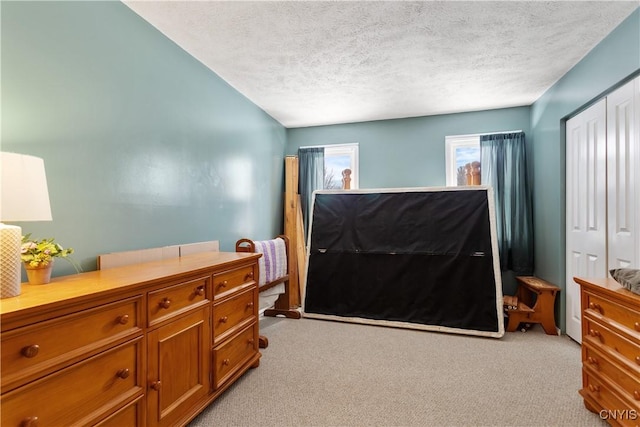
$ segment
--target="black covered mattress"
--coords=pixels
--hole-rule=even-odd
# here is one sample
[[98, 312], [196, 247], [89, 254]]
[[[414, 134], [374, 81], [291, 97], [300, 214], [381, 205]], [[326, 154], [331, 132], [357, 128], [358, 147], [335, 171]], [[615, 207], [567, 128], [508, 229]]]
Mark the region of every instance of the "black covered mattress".
[[306, 317], [502, 338], [504, 334], [501, 279], [497, 249], [492, 189], [487, 187], [452, 187], [337, 191], [329, 190], [315, 191], [312, 207], [303, 312]]

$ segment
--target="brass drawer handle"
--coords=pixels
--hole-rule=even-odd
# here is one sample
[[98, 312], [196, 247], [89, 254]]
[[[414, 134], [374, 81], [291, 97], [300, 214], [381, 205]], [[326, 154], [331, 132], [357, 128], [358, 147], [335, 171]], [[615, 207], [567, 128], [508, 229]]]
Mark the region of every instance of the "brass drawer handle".
[[228, 317], [226, 316], [221, 317], [219, 320], [221, 323], [226, 323], [228, 321]]
[[154, 381], [150, 386], [150, 388], [156, 391], [160, 390], [162, 385], [161, 382], [162, 381]]
[[165, 298], [159, 302], [159, 306], [164, 309], [168, 309], [169, 308], [171, 304], [171, 300], [169, 298]]
[[21, 427], [37, 427], [39, 424], [39, 420], [37, 416], [33, 416], [35, 417], [29, 417], [23, 420], [20, 424]]
[[27, 347], [25, 347], [21, 350], [21, 354], [25, 357], [28, 358], [32, 358], [38, 355], [39, 351], [39, 345], [35, 344]]
[[196, 288], [195, 291], [194, 291], [197, 296], [204, 296], [205, 294], [205, 290], [204, 286], [200, 286]]
[[593, 393], [599, 393], [600, 391], [600, 387], [595, 385], [590, 384], [589, 386], [589, 390]]
[[126, 314], [118, 317], [117, 322], [120, 324], [124, 325], [128, 323], [129, 319], [129, 315], [127, 314]]

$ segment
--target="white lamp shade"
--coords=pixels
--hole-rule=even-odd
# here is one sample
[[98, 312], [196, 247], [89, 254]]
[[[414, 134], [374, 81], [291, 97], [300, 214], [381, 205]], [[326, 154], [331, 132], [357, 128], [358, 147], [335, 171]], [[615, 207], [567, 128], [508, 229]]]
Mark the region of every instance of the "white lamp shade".
[[32, 156], [13, 153], [1, 152], [1, 173], [0, 188], [1, 192], [0, 213], [0, 221], [43, 221], [52, 220], [44, 163], [43, 159]]
[[[45, 169], [43, 160], [33, 156], [4, 152], [0, 152], [0, 221], [43, 221], [52, 219]], [[13, 225], [0, 224], [0, 298], [5, 298], [17, 296], [21, 293], [21, 272], [20, 268], [21, 262], [20, 254], [21, 246], [21, 227]]]

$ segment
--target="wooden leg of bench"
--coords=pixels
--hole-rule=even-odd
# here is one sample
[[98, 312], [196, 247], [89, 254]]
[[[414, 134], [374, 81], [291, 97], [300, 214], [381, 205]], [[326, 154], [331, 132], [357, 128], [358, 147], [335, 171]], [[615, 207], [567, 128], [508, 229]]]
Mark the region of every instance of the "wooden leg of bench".
[[555, 293], [549, 292], [543, 292], [538, 295], [538, 299], [536, 305], [536, 317], [537, 323], [540, 323], [547, 335], [557, 335], [557, 331], [555, 323], [554, 309]]
[[556, 325], [555, 320], [553, 317], [553, 313], [549, 314], [551, 315], [544, 316], [540, 323], [542, 325], [542, 329], [548, 334], [546, 335], [558, 335], [558, 330], [556, 329]]
[[553, 322], [550, 324], [546, 322], [542, 322], [541, 324], [546, 334], [551, 335], [558, 335], [558, 333], [555, 324], [553, 324]]
[[522, 323], [523, 319], [516, 312], [512, 312], [508, 314], [508, 319], [507, 332], [513, 332], [517, 330], [520, 323]]
[[295, 310], [270, 309], [266, 309], [264, 313], [265, 316], [274, 317], [280, 315], [282, 315], [288, 318], [295, 319], [300, 319], [301, 315], [299, 311]]
[[268, 346], [268, 340], [266, 336], [259, 335], [259, 348], [267, 348]]

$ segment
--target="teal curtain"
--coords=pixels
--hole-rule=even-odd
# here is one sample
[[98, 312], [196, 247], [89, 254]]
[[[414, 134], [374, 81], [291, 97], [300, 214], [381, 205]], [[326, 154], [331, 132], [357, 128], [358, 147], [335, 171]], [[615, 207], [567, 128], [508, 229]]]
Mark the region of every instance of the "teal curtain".
[[324, 188], [324, 147], [315, 147], [313, 148], [301, 148], [298, 150], [299, 172], [299, 192], [301, 199], [301, 205], [304, 224], [304, 229], [305, 243], [307, 240], [309, 225], [311, 215], [310, 211], [311, 207], [313, 191]]
[[494, 191], [497, 233], [501, 270], [505, 271], [510, 270], [517, 275], [533, 275], [533, 232], [531, 190], [529, 186], [526, 158], [525, 136], [523, 132], [487, 135], [480, 136], [481, 160], [481, 184], [493, 187]]

